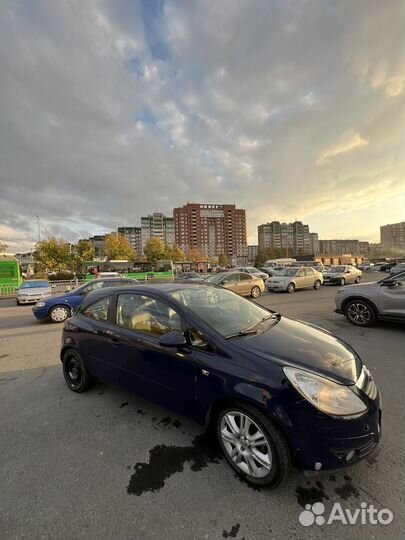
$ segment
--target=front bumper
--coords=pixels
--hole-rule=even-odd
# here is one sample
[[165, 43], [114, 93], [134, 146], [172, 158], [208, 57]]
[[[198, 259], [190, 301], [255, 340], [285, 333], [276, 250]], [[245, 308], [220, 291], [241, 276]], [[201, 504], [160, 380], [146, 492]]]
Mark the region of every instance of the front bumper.
[[341, 277], [331, 278], [327, 279], [329, 278], [324, 277], [324, 282], [323, 280], [324, 285], [329, 284], [333, 284], [335, 285], [340, 284], [341, 279], [342, 279]]
[[380, 441], [382, 432], [381, 425], [382, 414], [380, 393], [370, 375], [366, 369], [367, 375], [364, 373], [362, 386], [355, 390], [367, 405], [367, 411], [359, 416], [350, 418], [327, 415], [317, 410], [307, 400], [302, 400], [285, 409], [287, 422], [282, 426], [292, 446], [297, 461], [300, 468], [306, 471], [337, 470], [356, 463], [366, 457], [377, 448]]
[[30, 304], [38, 302], [43, 300], [43, 298], [42, 296], [34, 297], [18, 297], [17, 295], [17, 302], [20, 304]]
[[34, 306], [32, 309], [32, 311], [35, 317], [39, 320], [40, 320], [48, 318], [48, 307], [40, 307]]
[[266, 286], [269, 291], [286, 291], [287, 289], [287, 285], [283, 283], [266, 283]]

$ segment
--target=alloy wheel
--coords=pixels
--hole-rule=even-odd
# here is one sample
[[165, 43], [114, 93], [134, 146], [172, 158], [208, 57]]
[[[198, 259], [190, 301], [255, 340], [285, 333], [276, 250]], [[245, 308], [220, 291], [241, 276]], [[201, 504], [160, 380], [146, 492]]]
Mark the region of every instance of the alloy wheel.
[[350, 320], [360, 325], [364, 325], [370, 322], [372, 315], [369, 307], [364, 304], [360, 303], [352, 303], [347, 310], [347, 315]]
[[256, 286], [254, 286], [251, 291], [251, 296], [254, 298], [258, 298], [260, 295], [260, 288]]
[[221, 423], [220, 432], [224, 448], [230, 458], [239, 469], [244, 473], [254, 478], [262, 478], [268, 475], [272, 468], [273, 458], [271, 448], [266, 436], [263, 431], [254, 420], [244, 413], [236, 410], [227, 412], [222, 418]]

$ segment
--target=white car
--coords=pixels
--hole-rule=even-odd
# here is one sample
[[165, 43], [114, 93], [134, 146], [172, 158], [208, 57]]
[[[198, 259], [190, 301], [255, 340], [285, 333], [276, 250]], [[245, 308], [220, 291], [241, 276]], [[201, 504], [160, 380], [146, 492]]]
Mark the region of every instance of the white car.
[[35, 303], [52, 295], [52, 288], [50, 283], [46, 280], [25, 280], [17, 291], [17, 305], [27, 304], [31, 303]]
[[267, 279], [265, 284], [269, 291], [285, 291], [291, 293], [297, 289], [306, 288], [313, 288], [317, 290], [319, 289], [323, 283], [323, 277], [322, 273], [317, 271], [313, 268], [309, 267], [287, 267], [280, 271], [279, 275]]

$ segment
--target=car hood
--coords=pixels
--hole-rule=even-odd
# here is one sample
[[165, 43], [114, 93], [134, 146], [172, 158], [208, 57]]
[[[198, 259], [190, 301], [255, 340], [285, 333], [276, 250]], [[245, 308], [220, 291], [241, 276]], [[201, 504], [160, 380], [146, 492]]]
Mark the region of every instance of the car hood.
[[353, 349], [348, 345], [327, 331], [313, 325], [290, 319], [282, 316], [278, 323], [271, 327], [265, 332], [245, 337], [238, 338], [238, 346], [247, 352], [252, 353], [264, 359], [278, 364], [282, 366], [293, 366], [313, 372], [342, 384], [354, 384], [358, 379], [363, 364]]

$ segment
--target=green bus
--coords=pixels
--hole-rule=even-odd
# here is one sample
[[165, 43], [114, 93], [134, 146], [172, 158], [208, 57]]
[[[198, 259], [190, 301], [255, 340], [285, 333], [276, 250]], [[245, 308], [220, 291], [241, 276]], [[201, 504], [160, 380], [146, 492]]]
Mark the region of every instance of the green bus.
[[172, 260], [161, 260], [153, 262], [143, 261], [111, 260], [109, 261], [90, 261], [86, 262], [86, 273], [85, 280], [88, 281], [96, 277], [100, 277], [100, 274], [113, 272], [128, 277], [137, 279], [141, 281], [155, 280], [172, 281], [174, 277], [174, 270]]
[[6, 256], [0, 255], [0, 295], [8, 295], [14, 293], [16, 289], [20, 287], [22, 283], [22, 276], [21, 267], [19, 261], [15, 257], [11, 256]]

